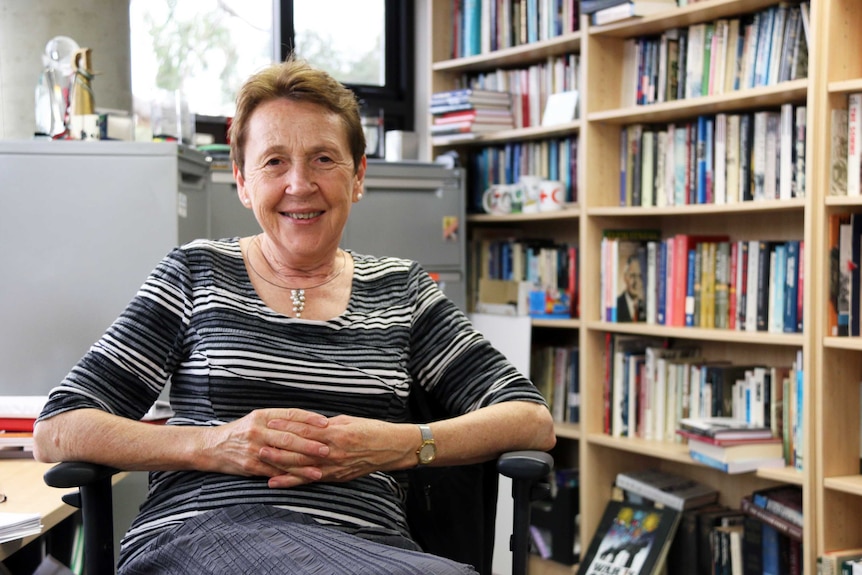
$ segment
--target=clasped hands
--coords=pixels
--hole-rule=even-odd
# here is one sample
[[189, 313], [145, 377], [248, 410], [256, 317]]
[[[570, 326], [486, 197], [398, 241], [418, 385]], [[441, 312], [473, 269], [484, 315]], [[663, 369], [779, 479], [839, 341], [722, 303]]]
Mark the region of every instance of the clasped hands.
[[294, 408], [273, 408], [256, 410], [241, 418], [213, 429], [204, 449], [209, 462], [220, 472], [248, 476], [267, 476], [270, 488], [287, 488], [317, 481], [342, 482], [380, 470], [389, 470], [410, 466], [410, 442], [415, 440], [418, 445], [418, 429], [415, 438], [398, 441], [398, 437], [406, 429], [406, 425], [345, 415], [328, 418], [318, 413]]

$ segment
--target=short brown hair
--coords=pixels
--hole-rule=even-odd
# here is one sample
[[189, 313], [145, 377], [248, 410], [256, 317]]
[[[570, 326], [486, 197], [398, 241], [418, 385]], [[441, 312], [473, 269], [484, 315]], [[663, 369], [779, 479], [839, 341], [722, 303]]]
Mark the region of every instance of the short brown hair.
[[359, 107], [355, 94], [326, 72], [313, 67], [303, 60], [291, 54], [286, 61], [269, 66], [251, 76], [240, 89], [236, 101], [236, 111], [229, 131], [231, 155], [240, 172], [244, 176], [244, 156], [248, 122], [254, 110], [263, 103], [280, 98], [301, 102], [311, 102], [322, 106], [340, 116], [346, 128], [347, 137], [354, 164], [354, 170], [358, 169], [362, 157], [365, 153], [365, 138], [359, 113]]

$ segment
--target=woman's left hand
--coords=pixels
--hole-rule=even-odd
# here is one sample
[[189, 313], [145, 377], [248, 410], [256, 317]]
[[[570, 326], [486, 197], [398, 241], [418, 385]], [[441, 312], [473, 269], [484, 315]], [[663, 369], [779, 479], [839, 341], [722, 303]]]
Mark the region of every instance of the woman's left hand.
[[[339, 415], [329, 419], [327, 427], [313, 430], [313, 435], [306, 438], [324, 443], [331, 449], [326, 457], [320, 457], [314, 466], [323, 473], [319, 481], [345, 482], [375, 471], [410, 467], [416, 463], [414, 450], [410, 446], [421, 442], [419, 430], [415, 425], [394, 423], [345, 415]], [[297, 477], [290, 472], [288, 454], [272, 453], [266, 463], [285, 470], [286, 474], [270, 478], [269, 487], [291, 487], [298, 484]], [[286, 431], [289, 421], [275, 419], [268, 422], [268, 428]], [[299, 483], [308, 483], [308, 479]]]

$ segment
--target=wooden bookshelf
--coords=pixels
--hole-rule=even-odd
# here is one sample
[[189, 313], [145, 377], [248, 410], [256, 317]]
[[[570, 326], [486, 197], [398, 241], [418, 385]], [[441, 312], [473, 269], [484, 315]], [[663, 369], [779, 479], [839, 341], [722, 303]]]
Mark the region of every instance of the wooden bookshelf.
[[[544, 233], [546, 237], [579, 241], [580, 319], [557, 322], [534, 320], [532, 330], [580, 346], [581, 420], [578, 425], [557, 424], [557, 434], [576, 455], [581, 469], [590, 471], [581, 475], [580, 538], [585, 547], [598, 525], [617, 472], [650, 466], [685, 475], [720, 488], [721, 502], [734, 507], [753, 490], [784, 483], [802, 486], [804, 497], [804, 574], [815, 575], [817, 555], [829, 550], [862, 545], [862, 479], [860, 472], [860, 410], [862, 371], [862, 338], [833, 337], [827, 331], [829, 295], [828, 219], [834, 213], [862, 213], [862, 198], [829, 197], [831, 109], [846, 106], [847, 93], [862, 92], [862, 36], [857, 27], [862, 18], [862, 4], [855, 0], [810, 3], [808, 77], [755, 88], [648, 105], [622, 106], [624, 43], [630, 39], [702, 23], [754, 13], [778, 5], [777, 0], [702, 0], [662, 14], [592, 28], [582, 15], [581, 31], [537, 43], [461, 59], [451, 58], [452, 0], [431, 0], [428, 17], [432, 27], [431, 91], [451, 90], [462, 73], [521, 66], [574, 50], [581, 55], [580, 119], [568, 126], [510, 131], [470, 142], [428, 142], [433, 155], [450, 148], [468, 154], [472, 147], [514, 140], [531, 140], [568, 134], [578, 135], [578, 201], [572, 212], [545, 217], [469, 215], [467, 234], [473, 237], [497, 233]], [[608, 334], [653, 336], [700, 346], [705, 356], [739, 363], [758, 362], [785, 364], [801, 350], [804, 378], [802, 470], [786, 467], [730, 476], [694, 462], [681, 444], [609, 436], [603, 433], [603, 392], [605, 341]], [[599, 316], [600, 247], [603, 229], [656, 228], [668, 235], [681, 233], [726, 234], [732, 239], [803, 240], [804, 328], [801, 333], [771, 333], [604, 322]], [[786, 200], [652, 207], [620, 207], [620, 131], [635, 123], [663, 124], [693, 120], [699, 116], [776, 109], [785, 104], [806, 105], [806, 146], [805, 196]], [[531, 573], [547, 573], [533, 563]]]

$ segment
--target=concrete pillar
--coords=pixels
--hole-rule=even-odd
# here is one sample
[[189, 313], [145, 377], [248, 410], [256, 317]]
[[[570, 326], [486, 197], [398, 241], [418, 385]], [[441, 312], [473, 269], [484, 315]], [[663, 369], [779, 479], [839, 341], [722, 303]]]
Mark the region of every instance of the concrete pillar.
[[99, 73], [93, 80], [96, 108], [132, 109], [130, 59], [129, 0], [0, 0], [0, 139], [30, 139], [33, 135], [35, 123], [34, 91], [42, 66], [41, 56], [48, 41], [57, 34], [72, 37], [81, 47], [93, 49], [93, 69]]

